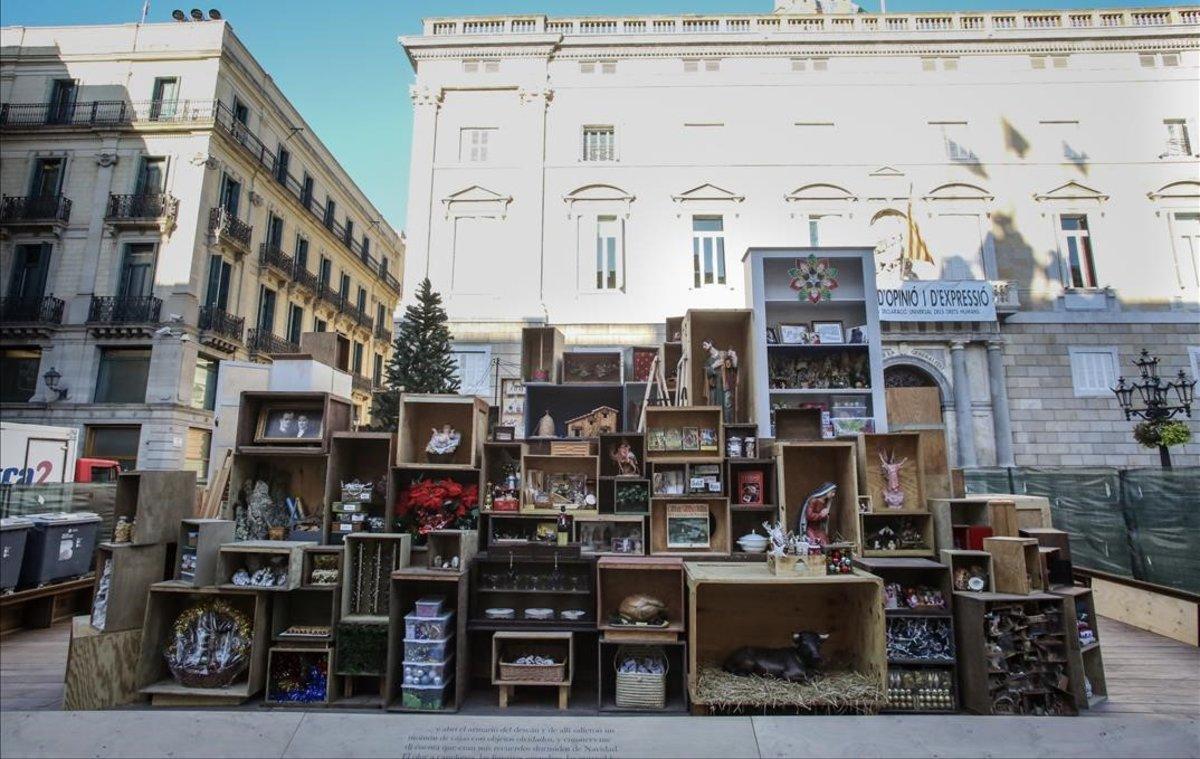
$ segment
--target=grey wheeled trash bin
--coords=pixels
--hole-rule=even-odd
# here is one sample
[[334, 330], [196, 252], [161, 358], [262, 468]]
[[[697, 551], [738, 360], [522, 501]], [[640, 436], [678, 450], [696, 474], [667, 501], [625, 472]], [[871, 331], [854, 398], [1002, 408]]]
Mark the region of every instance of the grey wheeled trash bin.
[[16, 586], [20, 574], [28, 532], [33, 526], [31, 520], [20, 517], [7, 517], [0, 520], [0, 591], [8, 591]]
[[85, 574], [91, 570], [97, 535], [101, 520], [97, 514], [89, 512], [29, 514], [33, 526], [28, 535], [20, 578], [20, 587], [35, 587], [59, 580]]

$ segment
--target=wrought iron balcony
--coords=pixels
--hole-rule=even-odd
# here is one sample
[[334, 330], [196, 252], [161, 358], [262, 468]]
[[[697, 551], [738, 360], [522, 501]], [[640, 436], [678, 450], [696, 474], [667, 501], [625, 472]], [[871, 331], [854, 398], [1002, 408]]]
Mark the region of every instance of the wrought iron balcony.
[[244, 324], [244, 318], [230, 314], [216, 306], [205, 305], [201, 307], [199, 312], [198, 327], [203, 332], [210, 333], [214, 337], [230, 341], [241, 342]]
[[31, 297], [0, 297], [0, 321], [6, 327], [12, 325], [25, 325], [56, 326], [61, 324], [65, 301], [51, 296], [35, 296]]
[[268, 330], [260, 328], [248, 330], [247, 347], [251, 354], [275, 355], [279, 354], [300, 353], [299, 345], [279, 337]]
[[305, 288], [314, 293], [318, 292], [318, 279], [316, 275], [311, 272], [297, 261], [292, 274], [293, 281], [300, 286]]
[[351, 372], [352, 388], [355, 391], [369, 394], [373, 392], [374, 384], [373, 380], [357, 373]]
[[268, 243], [261, 243], [259, 250], [259, 262], [261, 268], [273, 268], [285, 276], [291, 278], [295, 269], [295, 262], [292, 257], [282, 252], [276, 245]]
[[159, 298], [151, 296], [100, 296], [92, 295], [88, 317], [88, 324], [114, 325], [125, 324], [149, 324], [158, 322], [162, 303]]
[[118, 127], [151, 122], [164, 123], [187, 123], [213, 120], [215, 100], [156, 100], [133, 102], [121, 100], [98, 100], [61, 103], [0, 103], [0, 128], [23, 129], [42, 127]]
[[9, 226], [40, 226], [63, 227], [69, 222], [72, 204], [70, 199], [60, 194], [41, 196], [0, 196], [0, 223]]
[[393, 332], [381, 323], [375, 325], [374, 332], [374, 337], [378, 340], [390, 344], [393, 339]]
[[248, 253], [251, 245], [252, 227], [240, 220], [234, 215], [222, 207], [216, 207], [210, 210], [209, 230], [217, 238], [218, 242], [227, 244], [237, 252]]
[[317, 297], [322, 301], [332, 306], [341, 312], [347, 303], [345, 298], [327, 282], [318, 282], [317, 291]]
[[178, 213], [179, 200], [167, 193], [143, 193], [141, 194], [110, 194], [106, 211], [106, 222], [114, 226], [129, 226], [133, 227], [150, 226], [168, 227], [173, 225]]

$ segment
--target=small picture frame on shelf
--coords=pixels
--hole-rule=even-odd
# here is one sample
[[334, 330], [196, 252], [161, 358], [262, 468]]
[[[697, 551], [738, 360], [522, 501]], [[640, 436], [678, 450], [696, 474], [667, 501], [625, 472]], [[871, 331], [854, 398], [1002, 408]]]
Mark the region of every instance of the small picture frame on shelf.
[[323, 410], [320, 404], [269, 403], [263, 405], [259, 413], [254, 440], [257, 443], [314, 444], [321, 442], [323, 434]]
[[738, 505], [764, 505], [764, 489], [765, 473], [761, 470], [743, 470], [738, 472]]
[[825, 345], [832, 344], [844, 344], [845, 340], [843, 325], [842, 321], [814, 321], [812, 324], [812, 332], [819, 340], [819, 344]]
[[809, 341], [809, 332], [807, 324], [779, 324], [779, 335], [781, 343], [790, 345], [807, 344]]
[[866, 325], [863, 325], [850, 328], [847, 344], [853, 344], [858, 345], [866, 343], [867, 327]]
[[681, 442], [681, 450], [688, 451], [695, 451], [700, 450], [700, 436], [698, 428], [692, 427], [686, 427], [682, 429]]
[[499, 425], [493, 428], [493, 441], [498, 442], [511, 442], [515, 440], [515, 427]]
[[706, 549], [711, 547], [710, 513], [707, 506], [702, 503], [697, 504], [669, 504], [665, 515], [667, 539], [667, 548]]
[[779, 337], [778, 332], [775, 327], [766, 327], [766, 344], [779, 344]]
[[718, 437], [717, 429], [709, 428], [701, 428], [699, 432], [699, 449], [702, 451], [709, 451], [714, 452], [719, 450]]
[[665, 438], [662, 450], [667, 451], [679, 451], [683, 450], [683, 435], [680, 428], [668, 428], [665, 432]]
[[646, 441], [646, 449], [650, 451], [661, 451], [666, 450], [666, 436], [664, 430], [660, 429], [652, 429], [647, 432]]
[[620, 554], [635, 554], [639, 555], [644, 554], [643, 543], [640, 538], [632, 536], [625, 536], [621, 537], [613, 537], [611, 544], [611, 549], [613, 553]]

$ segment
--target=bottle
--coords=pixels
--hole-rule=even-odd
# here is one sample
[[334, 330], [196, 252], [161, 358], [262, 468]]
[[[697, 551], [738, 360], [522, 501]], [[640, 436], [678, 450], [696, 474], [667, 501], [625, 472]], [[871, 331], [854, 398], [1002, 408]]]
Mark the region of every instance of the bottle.
[[568, 518], [566, 514], [566, 506], [561, 504], [559, 514], [557, 520], [557, 545], [562, 546], [567, 546], [570, 541], [570, 531]]

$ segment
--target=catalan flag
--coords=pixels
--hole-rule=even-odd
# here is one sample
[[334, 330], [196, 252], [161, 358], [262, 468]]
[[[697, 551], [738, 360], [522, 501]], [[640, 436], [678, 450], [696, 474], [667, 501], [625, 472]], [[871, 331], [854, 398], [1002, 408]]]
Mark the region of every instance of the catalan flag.
[[903, 257], [912, 262], [935, 263], [921, 234], [913, 212], [912, 202], [910, 198], [908, 205], [907, 243]]

